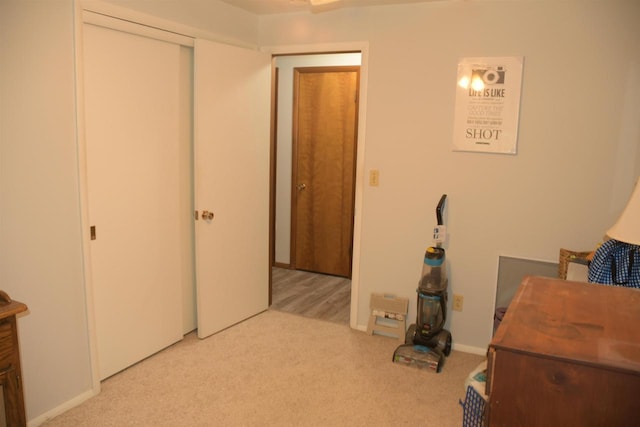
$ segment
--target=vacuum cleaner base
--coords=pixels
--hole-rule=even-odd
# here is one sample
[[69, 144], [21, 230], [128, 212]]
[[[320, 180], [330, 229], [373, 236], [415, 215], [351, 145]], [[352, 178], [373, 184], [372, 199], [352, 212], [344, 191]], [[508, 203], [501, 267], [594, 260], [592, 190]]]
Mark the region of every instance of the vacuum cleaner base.
[[405, 344], [400, 346], [395, 350], [392, 361], [398, 363], [418, 368], [419, 369], [425, 369], [433, 371], [437, 373], [441, 371], [445, 358], [443, 354], [439, 350], [419, 345]]
[[433, 336], [427, 337], [420, 334], [416, 333], [416, 324], [411, 324], [408, 329], [405, 336], [405, 344], [410, 344], [421, 345], [439, 350], [441, 352], [446, 356], [450, 355], [452, 343], [452, 338], [451, 334], [448, 330], [444, 329], [441, 330]]

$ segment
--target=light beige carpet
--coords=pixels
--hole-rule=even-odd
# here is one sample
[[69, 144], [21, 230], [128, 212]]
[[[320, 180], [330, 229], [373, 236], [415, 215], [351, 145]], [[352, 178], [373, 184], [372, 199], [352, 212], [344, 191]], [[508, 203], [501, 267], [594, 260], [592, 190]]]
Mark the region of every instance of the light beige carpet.
[[206, 339], [200, 341], [193, 334], [187, 335], [183, 341], [104, 381], [99, 395], [44, 424], [48, 426], [250, 426], [422, 426], [446, 427], [462, 425], [462, 409], [458, 402], [464, 395], [464, 380], [484, 357], [454, 351], [447, 359], [442, 372], [438, 374], [392, 363], [391, 358], [399, 341], [388, 337], [366, 334], [341, 325], [275, 311], [268, 311]]

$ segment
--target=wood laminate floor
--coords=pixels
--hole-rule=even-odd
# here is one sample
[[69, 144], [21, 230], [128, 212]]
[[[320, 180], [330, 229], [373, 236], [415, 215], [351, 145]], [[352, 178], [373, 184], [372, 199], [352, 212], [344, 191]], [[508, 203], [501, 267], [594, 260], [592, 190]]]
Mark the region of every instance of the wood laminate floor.
[[350, 317], [351, 279], [302, 271], [273, 267], [272, 272], [273, 277], [272, 286], [272, 302], [271, 309], [329, 321], [342, 324], [348, 325]]

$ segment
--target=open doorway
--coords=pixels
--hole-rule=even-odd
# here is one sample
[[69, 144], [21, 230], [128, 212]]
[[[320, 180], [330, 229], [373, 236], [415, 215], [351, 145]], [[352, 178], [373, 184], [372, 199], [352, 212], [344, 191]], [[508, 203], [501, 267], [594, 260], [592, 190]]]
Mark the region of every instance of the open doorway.
[[[274, 113], [277, 118], [274, 142], [275, 171], [272, 184], [274, 202], [272, 214], [274, 218], [272, 246], [272, 308], [348, 324], [351, 310], [351, 270], [353, 251], [354, 210], [357, 145], [359, 77], [361, 52], [297, 55], [283, 55], [274, 58], [277, 78], [276, 104]], [[319, 108], [313, 113], [318, 97], [343, 96], [323, 110]], [[313, 136], [318, 130], [337, 130], [338, 136], [324, 135], [324, 141]], [[329, 191], [334, 193], [330, 198], [332, 204], [339, 206], [338, 210], [326, 206], [318, 208]], [[304, 83], [307, 98], [301, 101], [300, 75], [313, 76]], [[313, 145], [329, 145], [329, 141], [338, 143], [331, 152], [313, 149]], [[311, 200], [312, 191], [330, 180], [334, 182], [322, 188], [319, 199]], [[321, 166], [315, 168], [316, 177], [310, 177], [308, 161], [311, 157]], [[343, 143], [351, 137], [351, 145]], [[334, 164], [326, 168], [326, 160]], [[302, 117], [300, 108], [307, 108]], [[355, 89], [352, 95], [344, 94]], [[351, 96], [350, 103], [343, 101]], [[349, 119], [343, 123], [344, 116]], [[320, 218], [324, 215], [332, 218]]]

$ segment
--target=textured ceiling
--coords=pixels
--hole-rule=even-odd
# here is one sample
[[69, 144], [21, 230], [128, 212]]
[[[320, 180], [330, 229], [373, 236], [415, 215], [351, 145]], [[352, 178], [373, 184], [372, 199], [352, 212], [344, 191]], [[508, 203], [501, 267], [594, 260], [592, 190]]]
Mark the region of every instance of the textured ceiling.
[[432, 1], [438, 0], [339, 0], [333, 3], [323, 6], [312, 7], [308, 0], [221, 0], [224, 2], [256, 14], [261, 15], [309, 11], [317, 11], [328, 10], [341, 7], [356, 7], [371, 6], [389, 4], [414, 3]]

